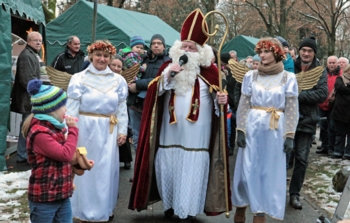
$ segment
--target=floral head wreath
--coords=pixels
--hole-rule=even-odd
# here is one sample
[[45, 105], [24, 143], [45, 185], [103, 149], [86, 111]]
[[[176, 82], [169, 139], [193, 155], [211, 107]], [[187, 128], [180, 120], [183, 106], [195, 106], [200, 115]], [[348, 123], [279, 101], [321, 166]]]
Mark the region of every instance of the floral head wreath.
[[96, 41], [98, 42], [93, 43], [87, 47], [87, 51], [90, 55], [93, 51], [97, 50], [101, 50], [110, 53], [113, 57], [116, 53], [116, 49], [111, 43], [100, 41]]
[[278, 62], [283, 60], [287, 57], [285, 57], [285, 53], [283, 49], [278, 45], [268, 40], [261, 40], [256, 44], [255, 51], [259, 54], [260, 54], [262, 49], [266, 49], [273, 52], [273, 53], [275, 57]]

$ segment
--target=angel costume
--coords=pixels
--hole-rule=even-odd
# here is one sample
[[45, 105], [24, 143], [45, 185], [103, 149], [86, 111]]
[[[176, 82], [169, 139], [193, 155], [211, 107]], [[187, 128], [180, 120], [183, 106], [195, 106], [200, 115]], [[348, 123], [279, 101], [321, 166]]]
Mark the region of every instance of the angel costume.
[[253, 71], [249, 71], [244, 77], [242, 85], [242, 94], [237, 113], [237, 129], [245, 132], [247, 144], [245, 148], [239, 148], [237, 156], [232, 189], [232, 205], [238, 207], [245, 207], [249, 205], [253, 213], [265, 213], [269, 215], [273, 218], [282, 220], [284, 217], [286, 197], [286, 155], [283, 150], [283, 146], [286, 135], [293, 138], [298, 120], [298, 88], [296, 79], [294, 74], [284, 71], [274, 75], [259, 75], [257, 70]]
[[117, 142], [118, 135], [127, 135], [127, 130], [128, 118], [127, 113], [126, 100], [128, 93], [128, 88], [125, 79], [120, 75], [112, 72], [108, 66], [105, 70], [99, 71], [91, 63], [88, 68], [83, 71], [72, 76], [67, 92], [68, 97], [67, 108], [67, 114], [78, 118], [79, 135], [78, 146], [87, 148], [87, 158], [94, 161], [94, 167], [89, 171], [85, 171], [84, 175], [75, 177], [74, 182], [76, 187], [71, 200], [73, 213], [73, 217], [77, 218], [84, 221], [108, 221], [109, 217], [113, 215], [113, 210], [117, 202], [119, 178], [119, 152]]

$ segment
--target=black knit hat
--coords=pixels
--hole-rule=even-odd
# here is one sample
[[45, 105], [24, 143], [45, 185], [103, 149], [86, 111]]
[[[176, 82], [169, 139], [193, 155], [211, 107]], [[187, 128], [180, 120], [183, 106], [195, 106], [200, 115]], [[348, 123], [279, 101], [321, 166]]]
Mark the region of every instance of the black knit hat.
[[231, 58], [230, 54], [228, 53], [221, 53], [220, 57], [222, 62], [226, 63], [227, 65], [228, 63], [228, 62]]
[[163, 44], [164, 48], [166, 48], [165, 40], [163, 36], [159, 34], [154, 34], [151, 39], [150, 46], [152, 45], [153, 40], [157, 39], [161, 41]]
[[299, 46], [299, 52], [301, 48], [305, 46], [312, 48], [314, 51], [316, 55], [317, 51], [316, 38], [313, 36], [309, 36], [311, 37], [305, 38], [303, 39]]

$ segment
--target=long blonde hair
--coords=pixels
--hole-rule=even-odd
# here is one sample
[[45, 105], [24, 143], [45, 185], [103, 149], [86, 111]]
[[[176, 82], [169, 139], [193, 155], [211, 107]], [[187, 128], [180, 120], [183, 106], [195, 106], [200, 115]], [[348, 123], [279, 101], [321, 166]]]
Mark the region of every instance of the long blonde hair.
[[23, 124], [22, 127], [22, 134], [24, 138], [26, 138], [28, 134], [29, 130], [30, 124], [34, 116], [34, 115], [32, 112], [26, 119]]

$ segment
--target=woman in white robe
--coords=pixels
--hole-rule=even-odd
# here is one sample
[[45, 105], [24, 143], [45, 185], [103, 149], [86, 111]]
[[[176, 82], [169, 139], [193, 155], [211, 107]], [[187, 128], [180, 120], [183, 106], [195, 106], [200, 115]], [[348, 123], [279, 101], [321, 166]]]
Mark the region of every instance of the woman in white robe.
[[115, 49], [113, 45], [107, 41], [100, 41], [98, 40], [88, 47], [89, 56], [91, 63], [87, 69], [72, 76], [67, 92], [68, 97], [67, 108], [67, 114], [79, 118], [78, 124], [79, 132], [78, 147], [86, 147], [88, 159], [94, 160], [94, 167], [89, 171], [85, 171], [84, 175], [75, 177], [74, 182], [76, 187], [71, 200], [73, 213], [73, 217], [83, 221], [95, 222], [102, 221], [107, 221], [113, 217], [113, 210], [116, 205], [117, 201], [119, 181], [119, 153], [118, 146], [124, 144], [126, 140], [128, 119], [127, 113], [126, 100], [128, 89], [126, 81], [122, 76], [111, 71], [108, 65], [111, 58], [115, 53]]
[[265, 213], [273, 218], [283, 220], [284, 216], [286, 196], [286, 152], [290, 151], [293, 147], [293, 139], [298, 120], [298, 88], [296, 79], [294, 74], [284, 70], [282, 61], [284, 57], [284, 51], [279, 41], [274, 38], [264, 38], [258, 42], [255, 49], [261, 59], [261, 63], [258, 70], [250, 71], [245, 75], [242, 84], [242, 93], [237, 112], [237, 143], [239, 147], [236, 163], [232, 188], [232, 204], [237, 207], [233, 222], [240, 223], [245, 222], [245, 214], [246, 208], [249, 204], [251, 211], [255, 214], [253, 223], [266, 222]]

